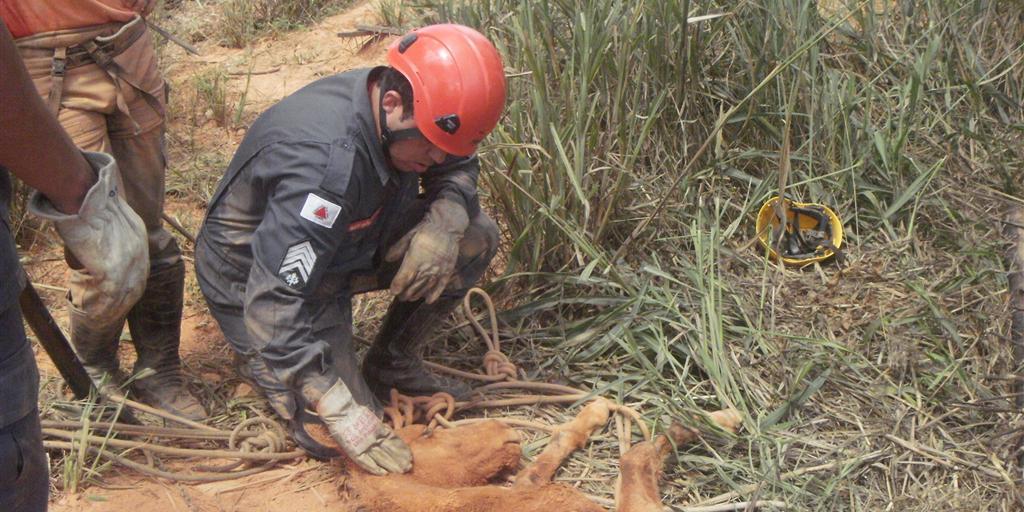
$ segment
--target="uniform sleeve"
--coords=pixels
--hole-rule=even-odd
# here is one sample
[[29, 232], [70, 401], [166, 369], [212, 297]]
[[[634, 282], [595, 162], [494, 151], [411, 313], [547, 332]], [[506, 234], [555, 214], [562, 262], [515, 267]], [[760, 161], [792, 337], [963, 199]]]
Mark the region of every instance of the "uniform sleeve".
[[268, 366], [285, 385], [297, 392], [311, 388], [324, 392], [338, 377], [330, 374], [330, 343], [316, 336], [314, 325], [318, 318], [331, 313], [337, 306], [321, 299], [315, 299], [313, 293], [321, 282], [327, 266], [341, 245], [348, 241], [347, 229], [351, 207], [343, 198], [321, 188], [325, 179], [332, 179], [332, 190], [344, 189], [351, 174], [353, 158], [351, 147], [314, 143], [275, 144], [265, 149], [251, 161], [254, 185], [265, 191], [267, 199], [264, 216], [252, 239], [253, 262], [247, 282], [244, 303], [245, 327]]
[[438, 199], [444, 198], [452, 200], [464, 206], [470, 219], [475, 217], [480, 210], [477, 188], [479, 172], [479, 161], [475, 154], [469, 157], [454, 157], [436, 166], [432, 167], [422, 175], [421, 180], [428, 201], [432, 202]]

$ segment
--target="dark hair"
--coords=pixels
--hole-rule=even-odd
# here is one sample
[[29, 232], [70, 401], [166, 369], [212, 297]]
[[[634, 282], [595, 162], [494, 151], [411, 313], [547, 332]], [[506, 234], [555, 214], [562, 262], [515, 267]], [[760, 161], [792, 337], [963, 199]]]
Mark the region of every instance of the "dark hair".
[[392, 90], [398, 93], [401, 97], [403, 112], [403, 120], [412, 116], [414, 112], [414, 102], [412, 86], [403, 74], [397, 70], [391, 67], [387, 67], [382, 72], [378, 83], [380, 87], [382, 96], [387, 92]]

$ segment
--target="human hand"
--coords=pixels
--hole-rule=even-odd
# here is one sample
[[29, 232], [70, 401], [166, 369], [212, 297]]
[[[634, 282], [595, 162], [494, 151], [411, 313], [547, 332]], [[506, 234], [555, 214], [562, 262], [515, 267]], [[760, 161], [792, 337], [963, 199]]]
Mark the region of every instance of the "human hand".
[[334, 439], [351, 459], [363, 469], [375, 475], [384, 475], [390, 473], [405, 473], [412, 468], [412, 454], [410, 448], [368, 408], [356, 403], [347, 387], [342, 381], [338, 380], [319, 400], [316, 407], [317, 412]]
[[116, 163], [108, 154], [84, 152], [86, 159], [98, 174], [97, 182], [88, 190], [77, 212], [69, 215], [58, 211], [48, 199], [38, 192], [34, 192], [29, 203], [29, 211], [42, 218], [53, 221], [57, 230], [67, 247], [83, 267], [90, 285], [99, 291], [100, 298], [88, 312], [98, 320], [120, 318], [138, 301], [144, 291], [149, 265], [147, 234], [143, 221], [131, 208], [119, 193], [120, 177]]
[[469, 224], [468, 215], [462, 206], [450, 200], [442, 199], [434, 202], [422, 221], [407, 233], [389, 249], [385, 257], [385, 261], [392, 262], [402, 259], [402, 263], [390, 286], [390, 291], [403, 301], [411, 301], [423, 298], [428, 304], [436, 301], [453, 277], [459, 250], [459, 245]]

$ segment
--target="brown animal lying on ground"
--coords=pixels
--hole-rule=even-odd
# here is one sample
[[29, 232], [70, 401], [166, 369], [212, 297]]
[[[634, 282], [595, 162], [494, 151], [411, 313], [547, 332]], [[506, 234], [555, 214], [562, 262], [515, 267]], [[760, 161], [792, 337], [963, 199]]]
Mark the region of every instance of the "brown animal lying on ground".
[[[560, 464], [574, 451], [584, 446], [592, 433], [609, 421], [611, 403], [604, 399], [597, 399], [586, 406], [574, 420], [557, 427], [544, 451], [531, 463], [516, 474], [511, 488], [489, 483], [499, 481], [519, 467], [521, 458], [520, 437], [515, 430], [495, 420], [488, 420], [448, 429], [438, 429], [426, 436], [424, 425], [415, 425], [399, 429], [398, 433], [410, 446], [414, 455], [414, 467], [410, 473], [399, 475], [373, 476], [348, 463], [349, 487], [358, 501], [357, 510], [369, 512], [604, 512], [602, 508], [573, 487], [551, 481]], [[674, 423], [668, 433], [634, 445], [620, 459], [621, 472], [616, 489], [617, 512], [663, 512], [658, 481], [665, 460], [673, 445], [688, 443], [700, 434], [696, 431]], [[735, 431], [741, 419], [734, 410], [711, 412], [711, 419], [726, 430]]]

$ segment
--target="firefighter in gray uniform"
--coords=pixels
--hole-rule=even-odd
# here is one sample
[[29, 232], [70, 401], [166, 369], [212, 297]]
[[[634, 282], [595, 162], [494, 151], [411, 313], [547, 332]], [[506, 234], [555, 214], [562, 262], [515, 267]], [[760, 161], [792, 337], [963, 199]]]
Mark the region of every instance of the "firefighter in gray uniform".
[[[287, 421], [294, 440], [314, 457], [327, 458], [341, 454], [314, 441], [302, 426], [321, 420], [348, 456], [368, 471], [378, 474], [407, 471], [411, 466], [410, 449], [379, 420], [380, 403], [393, 387], [404, 394], [422, 395], [444, 390], [463, 397], [470, 391], [465, 384], [427, 372], [420, 356], [426, 338], [484, 273], [498, 246], [498, 226], [479, 207], [476, 188], [479, 170], [475, 146], [495, 127], [505, 104], [505, 84], [500, 55], [482, 34], [459, 25], [432, 25], [412, 32], [394, 43], [387, 54], [390, 66], [350, 71], [319, 80], [294, 93], [263, 113], [248, 131], [211, 201], [197, 244], [195, 258], [199, 284], [212, 313], [239, 358], [241, 375], [257, 384], [277, 413]], [[378, 336], [359, 369], [352, 342], [351, 296], [357, 293], [388, 287], [395, 295]]]

